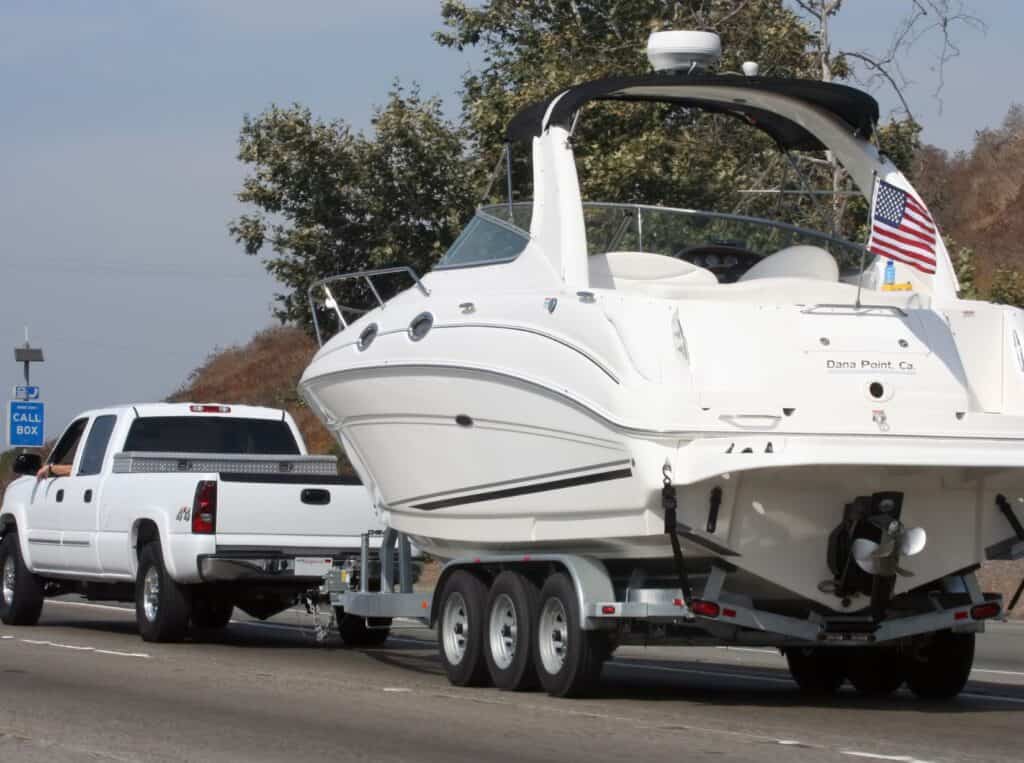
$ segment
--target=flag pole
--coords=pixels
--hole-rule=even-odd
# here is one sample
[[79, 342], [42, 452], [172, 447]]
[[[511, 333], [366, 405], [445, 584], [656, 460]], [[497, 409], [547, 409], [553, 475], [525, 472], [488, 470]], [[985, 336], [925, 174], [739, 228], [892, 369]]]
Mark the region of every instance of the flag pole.
[[[855, 309], [860, 309], [861, 305], [861, 296], [868, 245], [866, 243], [862, 248], [858, 286], [855, 303]], [[869, 216], [868, 220], [869, 230], [868, 242], [870, 243], [871, 235], [871, 227], [874, 215], [874, 210], [877, 198], [878, 180], [877, 170], [872, 171], [873, 178], [871, 203], [869, 209]]]

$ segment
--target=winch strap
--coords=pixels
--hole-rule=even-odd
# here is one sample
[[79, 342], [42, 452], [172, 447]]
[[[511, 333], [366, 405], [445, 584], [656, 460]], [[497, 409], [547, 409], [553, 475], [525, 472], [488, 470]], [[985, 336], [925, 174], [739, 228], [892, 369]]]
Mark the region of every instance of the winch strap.
[[677, 501], [675, 489], [671, 482], [669, 467], [667, 463], [663, 471], [662, 506], [663, 504], [665, 531], [669, 536], [672, 549], [675, 569], [679, 580], [684, 605], [688, 607], [693, 597], [686, 569], [685, 562], [677, 532]]

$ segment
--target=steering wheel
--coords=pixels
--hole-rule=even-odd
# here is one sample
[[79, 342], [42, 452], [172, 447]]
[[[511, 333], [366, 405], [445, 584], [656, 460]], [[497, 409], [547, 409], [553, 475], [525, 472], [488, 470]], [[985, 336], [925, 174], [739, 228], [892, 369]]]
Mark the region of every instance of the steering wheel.
[[748, 249], [741, 245], [729, 243], [705, 243], [691, 246], [676, 252], [673, 256], [713, 272], [720, 283], [732, 283], [737, 281], [746, 271], [763, 258], [761, 255]]

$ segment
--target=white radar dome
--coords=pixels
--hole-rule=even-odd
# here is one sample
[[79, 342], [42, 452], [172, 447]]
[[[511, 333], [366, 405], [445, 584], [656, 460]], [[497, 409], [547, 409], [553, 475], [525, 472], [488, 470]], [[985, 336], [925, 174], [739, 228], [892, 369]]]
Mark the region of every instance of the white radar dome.
[[649, 38], [646, 51], [649, 62], [655, 71], [671, 71], [694, 72], [706, 70], [717, 64], [721, 57], [721, 42], [717, 33], [696, 31], [662, 31], [652, 33]]

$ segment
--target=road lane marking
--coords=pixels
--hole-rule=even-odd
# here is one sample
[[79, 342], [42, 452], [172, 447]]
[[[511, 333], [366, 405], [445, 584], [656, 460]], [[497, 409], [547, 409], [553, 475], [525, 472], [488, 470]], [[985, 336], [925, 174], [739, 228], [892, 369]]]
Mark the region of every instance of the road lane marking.
[[685, 668], [678, 668], [636, 664], [614, 660], [605, 664], [630, 669], [677, 673], [702, 675], [716, 677], [723, 677], [787, 684], [793, 684], [792, 679], [746, 674]]
[[18, 639], [22, 643], [35, 646], [44, 646], [75, 651], [88, 652], [99, 654], [146, 659], [151, 659], [150, 655], [145, 653], [129, 652], [114, 650], [110, 650], [87, 646], [67, 644], [45, 640], [25, 639]]
[[873, 753], [850, 750], [841, 750], [840, 753], [844, 755], [872, 759], [877, 760], [894, 761], [901, 763], [931, 763], [928, 761], [905, 755], [890, 755]]
[[1001, 675], [1024, 677], [1024, 672], [992, 669], [976, 668], [972, 668], [972, 672], [987, 673]]

